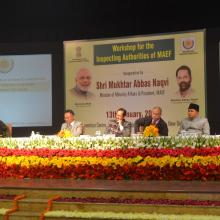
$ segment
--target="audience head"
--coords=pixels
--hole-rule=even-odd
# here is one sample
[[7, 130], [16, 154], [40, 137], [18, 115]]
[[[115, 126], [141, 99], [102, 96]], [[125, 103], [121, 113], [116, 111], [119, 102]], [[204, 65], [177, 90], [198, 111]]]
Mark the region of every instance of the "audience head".
[[75, 115], [73, 111], [69, 109], [65, 111], [64, 114], [64, 119], [67, 124], [69, 124], [73, 122], [74, 120], [74, 115]]
[[116, 113], [116, 119], [117, 121], [121, 121], [124, 120], [125, 117], [127, 112], [124, 108], [119, 108]]
[[188, 109], [188, 116], [191, 120], [192, 119], [196, 118], [199, 114], [199, 105], [194, 103], [190, 103]]
[[161, 107], [157, 106], [156, 106], [154, 107], [153, 108], [151, 114], [153, 120], [159, 120], [161, 117], [162, 111]]

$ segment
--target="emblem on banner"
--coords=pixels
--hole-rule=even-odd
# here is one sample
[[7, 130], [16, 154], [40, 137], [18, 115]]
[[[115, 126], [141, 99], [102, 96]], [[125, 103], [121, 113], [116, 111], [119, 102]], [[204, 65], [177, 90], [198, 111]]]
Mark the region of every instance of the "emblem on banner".
[[80, 58], [82, 55], [81, 50], [82, 52], [82, 50], [81, 46], [77, 46], [79, 47], [76, 47], [75, 52], [76, 58]]
[[0, 73], [7, 73], [11, 71], [14, 65], [14, 64], [13, 60], [5, 57], [0, 57]]
[[189, 37], [187, 38], [182, 38], [180, 39], [181, 47], [181, 51], [184, 52], [194, 52], [195, 48], [195, 37]]
[[69, 61], [72, 62], [89, 62], [89, 59], [88, 58], [84, 56], [85, 55], [85, 52], [84, 55], [83, 54], [83, 47], [81, 46], [77, 46], [73, 48], [73, 58]]

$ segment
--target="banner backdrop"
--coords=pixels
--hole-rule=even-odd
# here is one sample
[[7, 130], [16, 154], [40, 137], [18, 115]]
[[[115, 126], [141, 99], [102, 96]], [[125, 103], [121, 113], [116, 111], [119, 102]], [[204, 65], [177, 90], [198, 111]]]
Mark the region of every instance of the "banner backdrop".
[[[137, 118], [142, 117], [151, 113], [151, 108], [159, 105], [162, 109], [162, 118], [168, 123], [169, 131], [169, 135], [176, 135], [178, 130], [181, 119], [187, 116], [187, 109], [190, 102], [200, 104], [200, 115], [205, 117], [205, 69], [204, 36], [204, 30], [181, 33], [176, 33], [153, 36], [140, 36], [111, 39], [85, 40], [83, 41], [64, 41], [65, 65], [65, 83], [66, 109], [70, 109], [74, 110], [76, 120], [82, 121], [85, 125], [86, 129], [86, 134], [94, 135], [97, 130], [104, 132], [107, 121], [115, 117], [116, 111], [120, 106], [127, 110], [127, 120], [134, 122]], [[183, 66], [183, 74], [176, 73], [177, 69]], [[188, 93], [184, 92], [184, 88], [188, 88]]]

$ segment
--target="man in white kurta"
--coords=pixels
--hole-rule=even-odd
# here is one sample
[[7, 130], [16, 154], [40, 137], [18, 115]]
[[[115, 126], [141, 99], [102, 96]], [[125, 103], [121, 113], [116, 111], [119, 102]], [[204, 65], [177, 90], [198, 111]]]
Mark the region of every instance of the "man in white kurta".
[[192, 103], [191, 103], [188, 108], [188, 117], [183, 119], [181, 122], [178, 134], [204, 134], [209, 135], [210, 133], [210, 128], [209, 123], [207, 118], [203, 118], [199, 116], [199, 105]]

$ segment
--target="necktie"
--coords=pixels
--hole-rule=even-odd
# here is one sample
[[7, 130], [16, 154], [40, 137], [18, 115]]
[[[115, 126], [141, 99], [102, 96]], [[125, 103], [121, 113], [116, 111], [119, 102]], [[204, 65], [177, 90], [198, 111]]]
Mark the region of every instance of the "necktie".
[[72, 126], [71, 124], [70, 124], [67, 125], [67, 130], [70, 130], [71, 132]]

